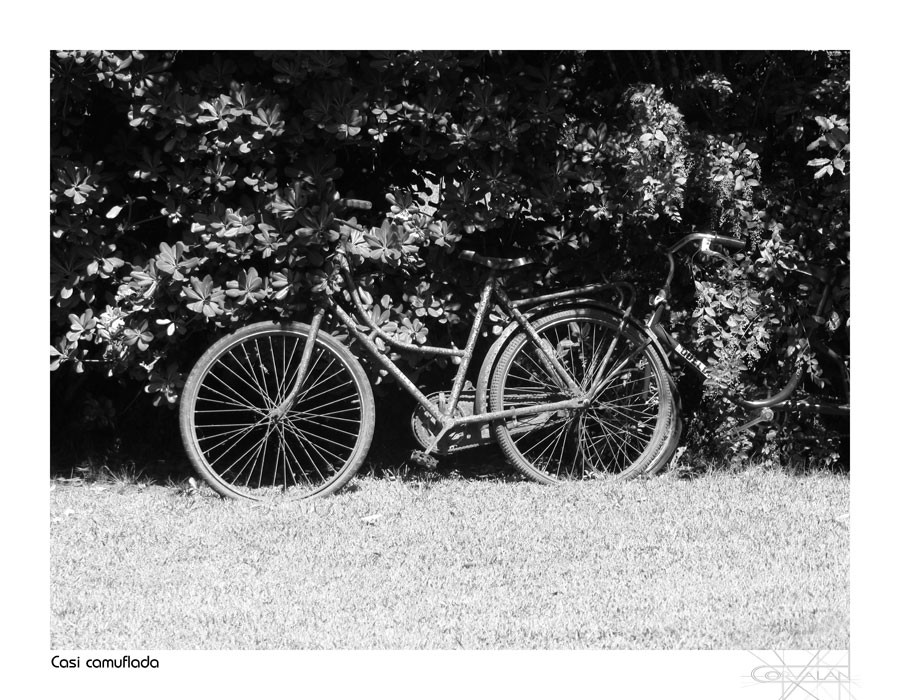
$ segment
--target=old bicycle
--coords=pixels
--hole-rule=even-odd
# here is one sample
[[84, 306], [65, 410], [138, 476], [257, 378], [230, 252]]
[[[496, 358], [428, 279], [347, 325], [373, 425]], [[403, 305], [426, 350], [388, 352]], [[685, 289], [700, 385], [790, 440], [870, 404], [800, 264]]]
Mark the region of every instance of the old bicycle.
[[[815, 327], [809, 330], [807, 338], [813, 351], [830, 365], [834, 390], [831, 396], [814, 398], [795, 398], [806, 372], [803, 366], [797, 366], [783, 387], [773, 394], [760, 398], [750, 398], [732, 393], [725, 393], [724, 398], [747, 411], [750, 417], [747, 421], [723, 433], [723, 437], [729, 438], [756, 425], [772, 422], [777, 415], [791, 412], [849, 416], [850, 400], [849, 354], [839, 352], [824, 340], [822, 330], [831, 311], [834, 292], [838, 285], [849, 282], [849, 266], [845, 264], [833, 270], [816, 267], [793, 268], [790, 272], [821, 287], [818, 301], [812, 317]], [[742, 240], [710, 233], [693, 233], [685, 236], [668, 248], [660, 248], [668, 260], [668, 271], [664, 284], [655, 296], [652, 313], [644, 328], [665, 358], [679, 360], [705, 381], [711, 377], [712, 369], [689, 348], [680, 343], [665, 327], [672, 284], [676, 268], [675, 254], [681, 251], [693, 250], [695, 254], [728, 260], [723, 250], [742, 250], [746, 244]], [[664, 432], [663, 443], [645, 474], [652, 475], [668, 464], [678, 445], [682, 428], [682, 424], [676, 392], [669, 429]]]
[[[414, 453], [415, 460], [432, 465], [436, 456], [496, 441], [510, 462], [525, 475], [544, 484], [611, 473], [624, 478], [659, 471], [672, 456], [682, 430], [677, 393], [672, 377], [671, 357], [681, 357], [702, 374], [706, 366], [673, 339], [662, 325], [674, 266], [646, 324], [633, 317], [634, 289], [627, 283], [592, 284], [519, 300], [510, 299], [503, 285], [505, 274], [532, 263], [528, 258], [496, 258], [463, 250], [460, 258], [487, 270], [466, 344], [463, 348], [420, 345], [400, 340], [385, 332], [370, 317], [345, 255], [337, 252], [345, 283], [343, 293], [321, 298], [310, 323], [257, 323], [238, 330], [213, 344], [196, 363], [186, 382], [180, 410], [181, 431], [189, 458], [200, 476], [220, 495], [255, 500], [324, 496], [344, 487], [364, 462], [375, 428], [375, 404], [368, 376], [352, 351], [321, 326], [327, 315], [417, 400], [411, 428], [422, 449]], [[401, 350], [453, 359], [459, 364], [450, 389], [425, 395], [375, 342]], [[487, 351], [473, 387], [467, 380], [475, 346], [491, 308], [499, 310], [510, 322]], [[666, 251], [673, 267], [673, 254], [690, 243], [700, 242], [704, 251], [744, 245], [740, 240], [709, 234], [690, 234]], [[760, 401], [730, 397], [755, 411], [784, 407], [800, 379], [797, 373], [782, 392]]]

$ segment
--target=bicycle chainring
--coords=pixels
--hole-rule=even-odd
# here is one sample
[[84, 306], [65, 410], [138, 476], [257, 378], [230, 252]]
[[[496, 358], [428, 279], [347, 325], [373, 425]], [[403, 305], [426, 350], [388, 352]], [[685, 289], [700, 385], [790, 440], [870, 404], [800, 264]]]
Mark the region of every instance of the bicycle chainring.
[[[458, 450], [474, 447], [492, 441], [487, 424], [468, 424], [446, 434], [439, 444], [431, 452], [442, 456]], [[424, 449], [428, 450], [442, 427], [423, 406], [417, 406], [411, 417], [411, 426], [414, 437]], [[462, 392], [454, 413], [454, 417], [470, 416], [474, 414], [475, 391], [467, 389]], [[438, 406], [443, 412], [449, 407], [450, 391], [440, 391], [430, 394], [427, 398]]]

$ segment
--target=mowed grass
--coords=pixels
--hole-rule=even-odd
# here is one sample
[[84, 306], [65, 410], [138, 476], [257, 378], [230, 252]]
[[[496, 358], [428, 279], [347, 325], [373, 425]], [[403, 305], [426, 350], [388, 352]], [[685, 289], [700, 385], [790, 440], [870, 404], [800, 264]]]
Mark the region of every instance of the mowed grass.
[[415, 479], [359, 478], [337, 496], [313, 502], [262, 506], [221, 500], [205, 488], [50, 481], [51, 647], [69, 649], [369, 649], [626, 648], [630, 649], [805, 648], [848, 648], [849, 478], [830, 474], [804, 476], [754, 469], [741, 473], [717, 473], [689, 480], [670, 475], [632, 482], [601, 481], [556, 487], [499, 479]]

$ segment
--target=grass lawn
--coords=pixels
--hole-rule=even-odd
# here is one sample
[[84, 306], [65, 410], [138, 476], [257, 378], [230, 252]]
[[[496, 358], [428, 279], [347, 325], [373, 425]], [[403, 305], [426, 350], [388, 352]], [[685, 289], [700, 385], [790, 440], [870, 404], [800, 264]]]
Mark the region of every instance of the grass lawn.
[[51, 647], [63, 649], [537, 648], [720, 649], [847, 649], [849, 642], [849, 477], [830, 474], [795, 475], [752, 468], [746, 472], [709, 474], [689, 481], [670, 474], [635, 482], [598, 481], [555, 488], [504, 479], [358, 477], [339, 495], [317, 502], [261, 506], [221, 500], [208, 490], [155, 484], [50, 480]]

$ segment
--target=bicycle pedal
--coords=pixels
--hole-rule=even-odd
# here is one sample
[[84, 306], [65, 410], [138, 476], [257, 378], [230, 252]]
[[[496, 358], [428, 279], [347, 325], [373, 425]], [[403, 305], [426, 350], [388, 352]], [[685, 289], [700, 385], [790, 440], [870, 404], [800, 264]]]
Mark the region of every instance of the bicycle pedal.
[[436, 469], [439, 465], [438, 459], [419, 450], [413, 450], [410, 456], [410, 459], [420, 465], [430, 469]]

